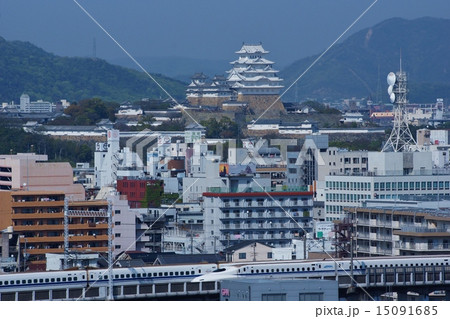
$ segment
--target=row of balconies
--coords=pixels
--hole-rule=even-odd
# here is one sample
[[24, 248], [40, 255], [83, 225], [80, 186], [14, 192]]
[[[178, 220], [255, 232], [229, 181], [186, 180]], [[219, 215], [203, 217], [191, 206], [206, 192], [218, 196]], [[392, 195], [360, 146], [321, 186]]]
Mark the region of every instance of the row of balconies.
[[300, 207], [307, 206], [312, 206], [312, 200], [296, 201], [290, 201], [267, 200], [263, 201], [256, 201], [251, 202], [243, 201], [236, 201], [224, 202], [220, 203], [219, 208], [243, 207], [287, 207], [302, 206]]
[[420, 252], [427, 251], [435, 251], [450, 250], [450, 245], [447, 243], [434, 244], [426, 243], [417, 243], [405, 242], [401, 242], [399, 246], [400, 249], [407, 250], [422, 251]]
[[299, 224], [293, 223], [261, 223], [263, 224], [254, 223], [250, 224], [243, 223], [239, 224], [225, 224], [219, 229], [224, 230], [233, 230], [252, 229], [256, 229], [254, 230], [261, 229], [293, 229], [308, 228], [312, 228], [312, 224], [308, 223], [297, 223]]
[[357, 219], [356, 224], [356, 226], [364, 226], [381, 227], [394, 228], [398, 228], [401, 226], [400, 225], [399, 221], [391, 221], [372, 219]]
[[392, 235], [383, 234], [373, 233], [362, 233], [358, 232], [357, 237], [359, 239], [373, 240], [386, 241], [392, 242], [393, 240], [393, 239]]
[[245, 234], [238, 237], [236, 237], [233, 235], [227, 236], [229, 235], [221, 235], [220, 237], [220, 241], [225, 241], [246, 240], [275, 240], [277, 239], [282, 240], [286, 239], [287, 240], [297, 238], [299, 237], [295, 233], [285, 232], [287, 233], [279, 234], [281, 233], [273, 234], [262, 233], [258, 234]]
[[[45, 248], [45, 246], [42, 248], [37, 248], [31, 249], [27, 247], [27, 254], [34, 255], [43, 255], [47, 253], [60, 253], [58, 254], [64, 253], [64, 248], [59, 248], [61, 247], [55, 248]], [[85, 251], [94, 252], [105, 252], [109, 251], [107, 246], [97, 247], [74, 245], [69, 247], [69, 251], [79, 250], [81, 252], [87, 252]]]
[[357, 252], [363, 253], [367, 253], [381, 255], [392, 255], [393, 253], [392, 249], [379, 247], [371, 246], [358, 246], [357, 248]]
[[[264, 212], [245, 213], [247, 212], [237, 212], [223, 213], [219, 216], [221, 220], [228, 219], [244, 219], [249, 220], [247, 219], [264, 218], [282, 218], [301, 217], [305, 217], [303, 216], [305, 215], [303, 211], [302, 212], [286, 210], [287, 211], [269, 212], [267, 211], [263, 213]], [[308, 216], [304, 216], [309, 217], [309, 213]]]
[[[61, 224], [51, 225], [22, 225], [14, 226], [14, 230], [20, 232], [31, 232], [40, 231], [55, 230], [59, 230], [64, 231], [64, 226], [62, 222]], [[104, 223], [102, 224], [98, 224], [87, 223], [83, 224], [70, 224], [69, 227], [70, 230], [85, 230], [89, 229], [90, 230], [94, 229], [99, 230], [108, 228], [108, 224]]]
[[[41, 236], [21, 238], [21, 244], [27, 244], [27, 247], [33, 247], [33, 244], [44, 243], [53, 243], [64, 242], [64, 235], [62, 234], [58, 236]], [[69, 243], [74, 242], [89, 242], [108, 241], [108, 235], [82, 235], [76, 236], [78, 235], [69, 234]]]

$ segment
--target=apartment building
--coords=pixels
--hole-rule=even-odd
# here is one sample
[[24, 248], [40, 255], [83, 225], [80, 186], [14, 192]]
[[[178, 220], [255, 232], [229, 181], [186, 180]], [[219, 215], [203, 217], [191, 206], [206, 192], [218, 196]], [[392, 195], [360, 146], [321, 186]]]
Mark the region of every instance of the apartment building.
[[211, 188], [209, 192], [203, 193], [203, 200], [202, 204], [204, 219], [205, 247], [207, 251], [220, 250], [245, 240], [255, 241], [276, 247], [287, 247], [293, 239], [300, 238], [306, 232], [311, 232], [313, 228], [311, 213], [313, 205], [313, 192], [297, 190], [273, 191], [249, 190], [245, 192], [231, 192], [227, 189]]
[[354, 237], [357, 256], [377, 256], [384, 255], [388, 256], [423, 255], [446, 254], [450, 253], [450, 209], [429, 209], [409, 207], [366, 207], [346, 208], [345, 213], [352, 217], [354, 228]]
[[[0, 193], [0, 229], [13, 225], [14, 232], [19, 234], [19, 244], [21, 255], [27, 254], [27, 265], [29, 269], [45, 270], [45, 253], [64, 253], [64, 204], [65, 194], [61, 191], [5, 191]], [[108, 251], [108, 224], [106, 218], [90, 217], [70, 217], [69, 222], [69, 249], [71, 253], [82, 253], [93, 252], [104, 253]], [[86, 211], [106, 211], [108, 207], [108, 201], [69, 201], [69, 210]]]

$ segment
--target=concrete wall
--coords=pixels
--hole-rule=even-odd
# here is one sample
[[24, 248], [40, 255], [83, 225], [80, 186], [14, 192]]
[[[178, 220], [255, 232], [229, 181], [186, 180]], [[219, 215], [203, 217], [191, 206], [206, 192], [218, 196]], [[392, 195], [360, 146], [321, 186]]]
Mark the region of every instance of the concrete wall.
[[247, 279], [245, 280], [223, 280], [221, 284], [220, 301], [263, 301], [267, 300], [306, 301], [339, 301], [338, 290], [338, 282], [329, 280], [312, 280], [308, 279], [296, 280], [258, 280]]

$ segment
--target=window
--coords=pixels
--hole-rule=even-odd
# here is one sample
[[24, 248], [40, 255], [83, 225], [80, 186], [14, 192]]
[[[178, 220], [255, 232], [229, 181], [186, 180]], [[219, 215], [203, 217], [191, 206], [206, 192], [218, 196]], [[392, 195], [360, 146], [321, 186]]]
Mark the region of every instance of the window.
[[114, 214], [117, 214], [115, 215], [121, 214], [121, 211], [119, 210], [115, 210]]
[[300, 293], [299, 296], [299, 301], [323, 301], [323, 293]]
[[273, 253], [272, 252], [268, 252], [267, 254], [267, 258], [270, 259], [274, 258], [273, 257]]
[[246, 253], [239, 253], [238, 258], [241, 259], [246, 259]]
[[261, 296], [261, 300], [264, 301], [286, 301], [286, 294], [262, 294]]
[[115, 224], [117, 226], [121, 225], [121, 222], [120, 221], [116, 221]]

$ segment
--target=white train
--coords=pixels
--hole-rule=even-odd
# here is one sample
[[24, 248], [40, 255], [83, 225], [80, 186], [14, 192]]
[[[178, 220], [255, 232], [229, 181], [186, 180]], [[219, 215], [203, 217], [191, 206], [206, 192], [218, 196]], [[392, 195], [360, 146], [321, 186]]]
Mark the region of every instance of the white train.
[[[150, 283], [167, 282], [188, 282], [219, 281], [223, 279], [238, 278], [295, 278], [318, 277], [330, 277], [338, 275], [351, 274], [350, 259], [342, 259], [332, 260], [325, 260], [256, 262], [250, 263], [196, 264], [190, 265], [156, 266], [129, 268], [116, 268], [112, 270], [114, 284], [132, 284], [145, 281]], [[14, 273], [0, 274], [0, 292], [13, 290], [17, 291], [34, 289], [40, 287], [50, 287], [87, 286], [95, 284], [105, 285], [109, 280], [109, 271], [104, 269], [74, 270], [44, 272]], [[365, 275], [368, 269], [377, 268], [434, 266], [449, 266], [450, 256], [403, 256], [401, 257], [377, 257], [355, 258], [353, 264], [353, 275]]]
[[[74, 270], [43, 272], [10, 273], [0, 274], [0, 292], [13, 289], [17, 291], [33, 289], [38, 287], [57, 286], [63, 287], [72, 286], [87, 286], [95, 283], [102, 284], [109, 281], [109, 271], [106, 269], [91, 269], [89, 270]], [[217, 264], [199, 264], [197, 265], [152, 266], [136, 268], [113, 268], [112, 273], [114, 283], [131, 283], [139, 281], [147, 281], [153, 283], [157, 282], [180, 281], [190, 281], [194, 278], [211, 272], [217, 269]]]
[[331, 277], [338, 275], [365, 275], [368, 269], [375, 268], [417, 267], [436, 266], [449, 266], [450, 256], [403, 256], [399, 257], [377, 257], [355, 258], [353, 261], [353, 270], [352, 272], [350, 259], [323, 260], [263, 262], [253, 263], [245, 263], [225, 264], [210, 272], [197, 277], [192, 280], [193, 282], [212, 281], [219, 281], [223, 279], [242, 278], [256, 278], [260, 279], [281, 278]]

